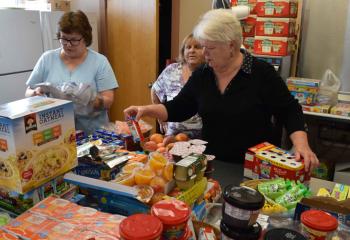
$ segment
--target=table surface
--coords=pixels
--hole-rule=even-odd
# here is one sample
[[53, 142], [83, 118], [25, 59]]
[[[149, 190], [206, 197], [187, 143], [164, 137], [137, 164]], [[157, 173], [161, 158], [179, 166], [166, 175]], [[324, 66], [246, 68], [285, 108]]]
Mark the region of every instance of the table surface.
[[313, 116], [320, 117], [328, 118], [336, 120], [346, 120], [350, 122], [350, 117], [338, 115], [325, 113], [320, 113], [307, 111], [303, 111], [304, 114], [307, 115]]
[[238, 185], [242, 182], [243, 178], [243, 164], [230, 163], [217, 160], [213, 160], [212, 163], [214, 170], [211, 177], [219, 182], [222, 188], [230, 184]]

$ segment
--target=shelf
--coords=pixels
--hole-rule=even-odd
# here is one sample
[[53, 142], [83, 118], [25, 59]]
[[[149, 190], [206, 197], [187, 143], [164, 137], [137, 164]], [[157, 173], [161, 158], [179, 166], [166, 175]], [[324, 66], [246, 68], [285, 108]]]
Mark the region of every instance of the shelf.
[[335, 120], [339, 120], [348, 121], [350, 122], [350, 117], [349, 117], [338, 115], [323, 113], [311, 112], [307, 111], [303, 111], [304, 114], [307, 115], [319, 117], [327, 118]]

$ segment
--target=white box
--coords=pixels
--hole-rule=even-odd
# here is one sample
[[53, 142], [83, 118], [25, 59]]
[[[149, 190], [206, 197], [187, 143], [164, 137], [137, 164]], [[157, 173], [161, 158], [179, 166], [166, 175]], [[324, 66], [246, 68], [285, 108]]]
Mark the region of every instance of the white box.
[[77, 156], [75, 138], [75, 128], [74, 121], [73, 104], [69, 101], [37, 96], [20, 100], [6, 104], [0, 105], [0, 187], [1, 187], [21, 193], [25, 193], [35, 188], [68, 171], [77, 165]]

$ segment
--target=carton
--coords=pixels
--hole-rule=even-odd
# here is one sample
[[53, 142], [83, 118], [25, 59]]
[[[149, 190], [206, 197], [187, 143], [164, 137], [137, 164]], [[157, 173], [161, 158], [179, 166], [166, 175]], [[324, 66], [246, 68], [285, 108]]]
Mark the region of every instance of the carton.
[[248, 6], [249, 6], [250, 10], [250, 14], [256, 14], [256, 10], [255, 9], [257, 1], [258, 0], [231, 0], [231, 5], [232, 7], [241, 5]]
[[256, 19], [255, 30], [255, 35], [258, 36], [264, 36], [283, 37], [291, 37], [295, 35], [295, 19], [291, 18], [260, 18], [260, 17]]
[[241, 20], [242, 31], [243, 37], [254, 37], [255, 33], [256, 25], [256, 15], [251, 15], [246, 18], [247, 19]]
[[281, 56], [287, 56], [293, 53], [295, 46], [294, 48], [295, 39], [291, 37], [275, 37], [259, 36], [255, 36], [254, 47], [254, 54], [260, 55]]
[[288, 179], [302, 182], [307, 184], [310, 179], [310, 174], [304, 171], [304, 164], [301, 162], [295, 161], [292, 155], [286, 151], [276, 147], [273, 145], [266, 142], [249, 149], [245, 156], [244, 173], [244, 177], [255, 179], [269, 179], [281, 177], [281, 178]]
[[77, 158], [75, 138], [75, 131], [73, 105], [70, 101], [41, 97], [37, 96], [20, 100], [6, 104], [0, 105], [0, 175], [0, 187], [20, 193], [25, 193], [38, 187], [56, 177], [68, 171], [77, 165]]
[[297, 0], [257, 0], [256, 6], [255, 9], [256, 12], [259, 17], [278, 17], [293, 18], [297, 17], [298, 6], [297, 1]]
[[255, 38], [253, 37], [243, 37], [243, 44], [245, 48], [246, 48], [248, 52], [252, 53], [254, 49], [254, 44]]

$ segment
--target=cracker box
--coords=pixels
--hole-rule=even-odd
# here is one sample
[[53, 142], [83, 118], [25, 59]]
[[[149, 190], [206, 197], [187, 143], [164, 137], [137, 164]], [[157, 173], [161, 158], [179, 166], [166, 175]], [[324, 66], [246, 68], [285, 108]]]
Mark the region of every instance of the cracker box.
[[279, 177], [296, 181], [307, 183], [310, 179], [310, 175], [305, 172], [303, 163], [299, 161], [295, 161], [294, 157], [288, 151], [275, 147], [271, 144], [267, 143], [263, 143], [249, 149], [246, 155], [244, 176], [250, 178], [256, 179], [259, 178], [266, 179], [270, 179]]
[[295, 40], [294, 38], [280, 37], [255, 36], [254, 47], [254, 53], [258, 55], [282, 56], [286, 56], [291, 54], [294, 50], [294, 46]]
[[255, 33], [256, 19], [256, 15], [251, 15], [246, 18], [247, 19], [241, 20], [242, 31], [243, 37], [254, 37]]
[[281, 37], [285, 37], [294, 36], [295, 34], [295, 19], [291, 18], [262, 18], [260, 17], [256, 19], [255, 30], [255, 35], [258, 36], [266, 36]]
[[6, 104], [0, 106], [0, 187], [21, 193], [25, 193], [35, 188], [68, 171], [77, 165], [73, 104], [69, 101], [37, 96], [20, 100]]
[[257, 1], [258, 0], [231, 0], [231, 5], [232, 7], [241, 5], [248, 6], [249, 6], [250, 10], [250, 14], [256, 14], [256, 10], [255, 9]]
[[297, 0], [257, 0], [256, 6], [255, 9], [256, 12], [259, 17], [284, 17], [289, 18], [289, 17], [293, 18], [297, 17], [297, 11], [298, 9]]

